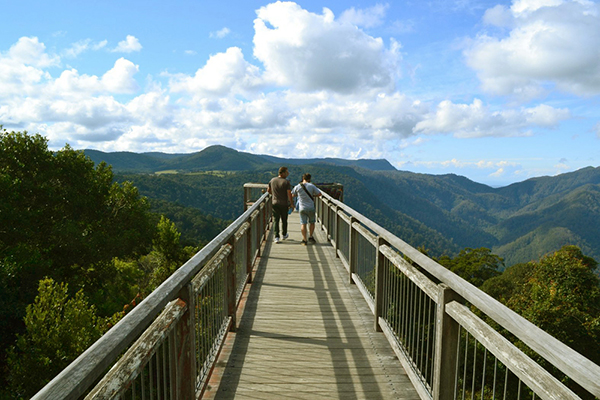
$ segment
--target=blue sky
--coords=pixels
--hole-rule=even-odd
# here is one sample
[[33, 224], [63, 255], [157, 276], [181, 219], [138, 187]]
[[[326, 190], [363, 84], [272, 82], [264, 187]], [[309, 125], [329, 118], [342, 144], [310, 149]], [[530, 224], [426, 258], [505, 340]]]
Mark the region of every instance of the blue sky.
[[0, 123], [8, 130], [25, 130], [47, 136], [51, 148], [60, 149], [67, 143], [77, 149], [91, 148], [106, 151], [192, 153], [215, 143], [252, 153], [289, 157], [387, 158], [397, 169], [433, 174], [455, 173], [485, 184], [500, 186], [542, 175], [554, 175], [600, 164], [600, 3], [586, 0], [528, 0], [502, 1], [448, 0], [377, 2], [304, 1], [292, 2], [244, 1], [38, 1], [22, 0], [3, 3], [3, 33], [0, 37]]

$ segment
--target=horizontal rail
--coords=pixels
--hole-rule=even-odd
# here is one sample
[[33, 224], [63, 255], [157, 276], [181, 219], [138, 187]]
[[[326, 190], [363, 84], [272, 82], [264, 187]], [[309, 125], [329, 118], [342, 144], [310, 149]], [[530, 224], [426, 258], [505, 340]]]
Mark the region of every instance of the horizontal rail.
[[[265, 208], [264, 203], [270, 204], [270, 197], [269, 193], [263, 193], [244, 213], [189, 260], [184, 264], [113, 327], [35, 395], [32, 399], [41, 400], [77, 399], [86, 393], [111, 366], [115, 361], [147, 328], [162, 311], [169, 302], [179, 297], [179, 295], [211, 258], [226, 244], [232, 241], [235, 235], [244, 224], [251, 221], [253, 215], [257, 217], [257, 211], [262, 212], [263, 218], [255, 218], [257, 224], [260, 219], [260, 229], [251, 229], [256, 236], [252, 239], [253, 246], [258, 246], [259, 240], [263, 239], [269, 216], [269, 208]], [[253, 253], [252, 260], [257, 256]]]
[[[412, 264], [416, 265], [432, 277], [448, 287], [458, 298], [471, 304], [519, 339], [555, 367], [595, 396], [600, 398], [600, 367], [585, 357], [550, 335], [478, 288], [458, 276], [366, 217], [324, 193], [318, 201], [317, 207], [319, 222], [337, 248], [340, 247], [337, 224], [347, 224], [351, 232], [344, 235], [350, 238], [349, 247], [353, 253], [347, 259], [350, 278], [358, 283], [362, 293], [375, 315], [376, 328], [381, 330], [380, 321], [386, 321], [382, 313], [399, 313], [404, 319], [388, 321], [385, 331], [394, 332], [394, 339], [405, 349], [420, 346], [424, 353], [416, 355], [428, 371], [421, 371], [418, 384], [424, 384], [430, 397], [435, 393], [442, 398], [449, 398], [435, 390], [434, 385], [439, 385], [430, 374], [429, 360], [437, 365], [441, 362], [428, 352], [432, 336], [431, 329], [442, 329], [442, 314], [434, 318], [436, 326], [428, 327], [430, 316], [429, 306], [421, 296], [421, 292], [434, 301], [438, 309], [444, 310], [444, 304], [439, 303], [438, 294], [441, 289], [423, 274], [413, 274], [414, 268], [407, 268]], [[378, 268], [388, 269], [389, 262], [417, 286], [412, 286], [391, 272], [379, 272]], [[367, 250], [364, 243], [370, 243], [372, 251], [377, 251], [375, 256], [364, 257], [361, 253]], [[385, 277], [396, 286], [384, 287], [376, 281]], [[417, 327], [408, 327], [408, 323], [417, 324]], [[362, 238], [363, 242], [359, 243], [355, 236]], [[380, 286], [384, 293], [376, 293]], [[341, 212], [342, 218], [336, 218]]]
[[[86, 400], [109, 399], [117, 397], [125, 386], [129, 382], [138, 375], [144, 366], [148, 363], [157, 347], [174, 328], [176, 323], [187, 309], [187, 304], [181, 300], [177, 299], [168, 304], [161, 314], [135, 343], [111, 369], [94, 389], [85, 398]], [[165, 389], [167, 384], [165, 381]]]
[[577, 395], [567, 388], [549, 373], [512, 344], [473, 313], [467, 307], [456, 302], [452, 302], [446, 305], [447, 313], [479, 341], [489, 351], [493, 354], [539, 396], [543, 399], [552, 400], [580, 399]]

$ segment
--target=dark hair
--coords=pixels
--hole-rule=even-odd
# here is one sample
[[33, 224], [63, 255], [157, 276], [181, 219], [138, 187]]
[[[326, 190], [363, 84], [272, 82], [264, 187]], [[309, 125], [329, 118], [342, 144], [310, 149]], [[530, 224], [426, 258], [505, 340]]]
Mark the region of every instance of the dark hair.
[[311, 174], [307, 173], [305, 173], [302, 178], [304, 180], [307, 182], [310, 182], [311, 180]]
[[278, 174], [281, 175], [287, 172], [288, 171], [287, 167], [282, 166], [282, 167], [279, 168]]

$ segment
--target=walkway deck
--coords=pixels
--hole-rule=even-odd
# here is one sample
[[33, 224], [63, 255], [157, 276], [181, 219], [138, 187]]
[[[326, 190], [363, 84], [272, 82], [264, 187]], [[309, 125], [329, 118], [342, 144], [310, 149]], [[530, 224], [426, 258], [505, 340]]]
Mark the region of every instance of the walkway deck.
[[207, 390], [202, 398], [215, 399], [413, 399], [419, 398], [407, 376], [382, 333], [374, 332], [372, 315], [356, 286], [349, 284], [346, 271], [317, 223], [315, 235], [318, 244], [302, 246], [298, 212], [290, 216], [289, 239], [274, 245], [271, 236], [266, 244], [252, 285], [246, 290], [238, 318], [237, 332], [229, 334]]

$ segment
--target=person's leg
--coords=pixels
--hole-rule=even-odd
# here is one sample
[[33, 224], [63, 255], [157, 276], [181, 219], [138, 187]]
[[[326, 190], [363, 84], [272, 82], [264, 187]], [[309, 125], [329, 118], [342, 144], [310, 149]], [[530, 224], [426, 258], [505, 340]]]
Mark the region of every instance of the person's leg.
[[284, 237], [287, 236], [288, 232], [288, 212], [287, 214], [288, 209], [287, 207], [283, 208], [283, 206], [281, 210], [282, 230], [282, 234]]
[[307, 243], [307, 231], [308, 215], [305, 210], [301, 210], [300, 213], [301, 232], [303, 238], [302, 243], [305, 244]]
[[279, 233], [279, 221], [281, 216], [280, 215], [279, 207], [276, 206], [278, 205], [273, 205], [272, 210], [272, 214], [274, 222], [273, 221], [274, 226], [273, 226], [275, 238], [279, 238], [280, 234]]
[[313, 235], [314, 234], [316, 218], [315, 212], [313, 209], [309, 214], [309, 234], [310, 232], [309, 239], [308, 239], [311, 243], [315, 243], [316, 242]]

